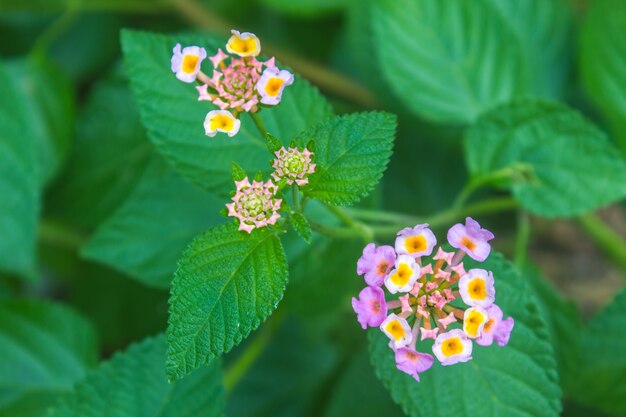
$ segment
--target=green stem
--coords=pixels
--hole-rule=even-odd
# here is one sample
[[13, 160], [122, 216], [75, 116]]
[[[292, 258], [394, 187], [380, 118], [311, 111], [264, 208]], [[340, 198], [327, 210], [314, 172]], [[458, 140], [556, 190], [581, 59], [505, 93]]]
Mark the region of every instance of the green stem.
[[301, 212], [302, 210], [300, 205], [299, 190], [297, 185], [294, 181], [291, 188], [292, 192], [292, 197], [294, 209], [297, 212]]
[[353, 228], [332, 226], [321, 224], [309, 219], [310, 227], [315, 231], [321, 234], [331, 238], [342, 239], [359, 239], [364, 237], [359, 231]]
[[591, 237], [599, 248], [617, 265], [626, 273], [626, 243], [623, 237], [618, 234], [611, 228], [604, 223], [597, 215], [591, 213], [579, 217], [578, 221], [587, 234]]
[[518, 210], [518, 216], [517, 233], [515, 245], [515, 263], [521, 271], [526, 263], [528, 246], [530, 239], [531, 230], [530, 217], [527, 212], [523, 210]]
[[267, 132], [267, 131], [263, 123], [263, 122], [259, 116], [258, 113], [248, 113], [252, 119], [255, 125], [261, 134], [263, 142], [265, 143]]
[[484, 186], [505, 180], [509, 180], [524, 174], [524, 173], [530, 169], [524, 164], [516, 164], [472, 178], [461, 191], [453, 205], [454, 208], [458, 208], [462, 207], [473, 193]]
[[282, 320], [282, 316], [281, 312], [276, 312], [261, 329], [256, 337], [249, 343], [245, 349], [232, 365], [224, 372], [223, 385], [227, 394], [231, 392], [236, 385], [257, 360], [271, 341], [272, 337]]
[[373, 232], [370, 226], [361, 222], [356, 220], [352, 217], [345, 211], [342, 208], [328, 204], [325, 204], [325, 207], [330, 211], [340, 220], [345, 224], [358, 233], [358, 235], [362, 237], [364, 241], [368, 242], [372, 240], [374, 236]]

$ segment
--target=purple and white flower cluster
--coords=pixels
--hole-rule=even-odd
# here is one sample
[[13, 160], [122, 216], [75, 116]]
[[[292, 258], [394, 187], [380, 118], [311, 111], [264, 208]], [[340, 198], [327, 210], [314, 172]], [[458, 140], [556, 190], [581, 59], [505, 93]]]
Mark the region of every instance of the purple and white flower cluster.
[[174, 47], [171, 62], [171, 69], [179, 80], [189, 83], [196, 81], [202, 83], [197, 88], [200, 101], [210, 101], [220, 109], [208, 112], [204, 122], [206, 136], [212, 137], [218, 132], [226, 133], [232, 137], [239, 131], [240, 125], [238, 117], [241, 112], [257, 113], [260, 105], [274, 106], [279, 104], [285, 87], [291, 85], [294, 80], [293, 74], [286, 70], [281, 70], [276, 67], [274, 58], [260, 62], [256, 57], [261, 53], [261, 45], [257, 36], [248, 32], [241, 33], [232, 29], [232, 35], [226, 45], [227, 52], [235, 56], [228, 55], [218, 48], [217, 53], [209, 58], [213, 67], [211, 78], [200, 70], [202, 62], [207, 56], [206, 49], [196, 46], [188, 46], [181, 49], [180, 43]]
[[[502, 347], [507, 344], [515, 322], [511, 317], [504, 319], [502, 311], [496, 304], [493, 272], [478, 268], [465, 270], [461, 259], [466, 255], [481, 263], [489, 256], [491, 249], [489, 242], [495, 235], [483, 228], [469, 216], [464, 224], [456, 224], [447, 233], [449, 245], [459, 250], [454, 253], [444, 251], [440, 246], [429, 263], [438, 240], [425, 223], [398, 232], [394, 247], [368, 244], [357, 262], [357, 273], [363, 276], [367, 285], [351, 303], [362, 328], [377, 327], [391, 340], [389, 345], [394, 351], [397, 368], [419, 381], [419, 374], [429, 369], [434, 363], [433, 355], [417, 351], [417, 340], [434, 339], [432, 351], [442, 365], [450, 365], [471, 360], [473, 342], [483, 346], [491, 345], [494, 341]], [[465, 308], [450, 304], [459, 297], [469, 307]], [[389, 300], [384, 290], [390, 295], [400, 294], [397, 298]]]

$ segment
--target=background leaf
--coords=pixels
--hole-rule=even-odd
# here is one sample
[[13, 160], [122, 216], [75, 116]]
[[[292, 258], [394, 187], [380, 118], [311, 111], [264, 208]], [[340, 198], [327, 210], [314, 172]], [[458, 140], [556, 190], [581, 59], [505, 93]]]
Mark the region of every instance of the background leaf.
[[147, 339], [130, 347], [127, 351], [117, 354], [109, 361], [102, 364], [83, 381], [76, 386], [72, 394], [61, 400], [56, 408], [49, 413], [47, 417], [98, 417], [113, 416], [172, 417], [213, 417], [222, 415], [224, 400], [218, 361], [191, 374], [184, 380], [168, 385], [163, 366], [166, 348], [165, 337], [159, 336], [152, 339]]
[[19, 417], [41, 417], [47, 408], [59, 397], [69, 391], [74, 383], [83, 378], [87, 370], [96, 364], [97, 355], [96, 334], [90, 323], [69, 308], [48, 302], [35, 300], [14, 299], [0, 301], [0, 388], [0, 414], [4, 416]]
[[581, 357], [578, 363], [578, 372], [573, 380], [571, 388], [571, 395], [577, 402], [597, 408], [615, 417], [622, 416], [626, 413], [626, 386], [623, 381], [626, 374], [626, 357], [620, 353], [626, 351], [626, 335], [623, 330], [626, 325], [626, 291], [621, 291], [609, 305], [595, 317], [591, 321], [582, 334]]
[[580, 33], [580, 68], [583, 87], [596, 106], [600, 109], [611, 125], [623, 150], [626, 150], [626, 98], [622, 92], [626, 90], [626, 41], [622, 35], [623, 29], [626, 25], [626, 8], [621, 0], [599, 0], [591, 3]]
[[121, 271], [146, 284], [162, 288], [168, 288], [176, 267], [177, 261], [193, 237], [221, 219], [219, 211], [223, 206], [223, 202], [193, 185], [174, 172], [159, 156], [155, 156], [133, 192], [120, 208], [98, 228], [96, 232], [82, 249], [82, 254], [89, 259], [101, 262]]
[[521, 41], [507, 23], [487, 0], [470, 1], [458, 0], [443, 3], [437, 0], [382, 0], [371, 3], [374, 8], [370, 16], [373, 20], [374, 46], [383, 77], [402, 101], [415, 113], [423, 117], [437, 122], [470, 123], [482, 110], [528, 91], [530, 69], [522, 53]]
[[523, 178], [514, 178], [510, 186], [514, 194], [525, 208], [536, 214], [548, 217], [571, 216], [593, 210], [626, 197], [626, 161], [601, 131], [576, 112], [561, 104], [531, 100], [525, 100], [495, 108], [486, 114], [467, 132], [465, 144], [467, 164], [472, 175], [478, 177], [495, 171], [522, 164], [532, 172]]
[[117, 209], [132, 191], [146, 166], [153, 149], [139, 120], [139, 114], [124, 76], [115, 71], [106, 78], [98, 82], [90, 93], [78, 119], [76, 136], [67, 165], [47, 200], [49, 215], [66, 221], [83, 229], [93, 229]]
[[[167, 36], [127, 30], [122, 32], [122, 42], [128, 73], [144, 124], [152, 141], [179, 173], [208, 190], [226, 195], [232, 186], [230, 176], [231, 161], [235, 160], [248, 172], [262, 171], [266, 173], [270, 171], [268, 160], [270, 156], [266, 149], [265, 138], [260, 134], [248, 114], [241, 114], [242, 124], [239, 133], [233, 138], [228, 138], [223, 134], [210, 139], [204, 134], [203, 122], [207, 112], [217, 107], [207, 102], [198, 102], [196, 89], [191, 85], [178, 81], [171, 72], [169, 63], [174, 45], [178, 43], [185, 45], [198, 45], [206, 48], [209, 55], [214, 54], [219, 47], [224, 48], [224, 41], [205, 36]], [[294, 84], [285, 90], [281, 103], [277, 108], [263, 109], [259, 114], [267, 130], [285, 143], [309, 126], [330, 116], [332, 109], [316, 89], [297, 76]]]
[[[539, 315], [539, 308], [520, 275], [501, 255], [493, 254], [481, 267], [493, 271], [496, 282], [497, 297], [496, 302], [502, 309], [505, 315], [514, 317], [515, 325], [509, 344], [502, 348], [495, 344], [486, 348], [474, 344], [473, 359], [467, 363], [444, 367], [436, 360], [432, 368], [420, 375], [422, 381], [418, 384], [412, 377], [397, 370], [392, 351], [388, 346], [388, 339], [377, 329], [369, 329], [371, 359], [377, 375], [391, 392], [392, 396], [409, 416], [498, 416], [507, 417], [532, 415], [537, 417], [558, 416], [561, 410], [560, 393], [553, 350], [549, 343], [545, 324]], [[418, 350], [430, 353], [432, 345], [431, 341], [418, 343]], [[474, 265], [466, 265], [467, 270]]]
[[282, 246], [275, 232], [263, 227], [250, 234], [239, 231], [233, 222], [209, 230], [194, 240], [184, 253], [172, 283], [169, 324], [167, 333], [168, 343], [167, 373], [170, 380], [181, 378], [197, 367], [230, 350], [260, 324], [277, 306], [283, 294], [288, 277], [287, 263]]
[[34, 275], [36, 229], [40, 205], [40, 171], [37, 150], [38, 138], [29, 117], [27, 101], [15, 84], [2, 63], [0, 63], [0, 103], [0, 173], [0, 237], [0, 268], [24, 275]]
[[315, 174], [311, 176], [309, 183], [304, 190], [305, 195], [336, 205], [348, 205], [367, 195], [375, 186], [382, 176], [391, 155], [396, 126], [396, 117], [390, 114], [379, 112], [371, 112], [336, 117], [328, 122], [320, 123], [302, 133], [298, 137], [299, 144], [303, 146], [311, 139], [315, 139], [316, 148], [314, 161], [317, 165]]

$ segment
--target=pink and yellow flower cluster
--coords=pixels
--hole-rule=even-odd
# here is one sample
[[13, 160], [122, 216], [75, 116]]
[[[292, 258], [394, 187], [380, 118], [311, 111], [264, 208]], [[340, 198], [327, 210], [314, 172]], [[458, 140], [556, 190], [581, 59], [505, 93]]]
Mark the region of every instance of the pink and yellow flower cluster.
[[279, 211], [281, 207], [282, 199], [278, 198], [279, 186], [281, 184], [302, 186], [308, 183], [310, 174], [314, 173], [316, 165], [312, 162], [314, 154], [307, 149], [301, 150], [295, 147], [286, 148], [282, 146], [275, 154], [275, 158], [272, 164], [275, 171], [271, 174], [275, 182], [270, 179], [266, 182], [258, 181], [250, 182], [247, 177], [240, 181], [235, 181], [236, 191], [232, 199], [232, 203], [226, 204], [228, 211], [228, 216], [235, 217], [239, 220], [239, 230], [251, 233], [253, 229], [275, 224], [280, 217]]
[[[433, 355], [416, 350], [418, 340], [433, 339], [432, 352], [442, 365], [450, 365], [471, 360], [474, 341], [481, 346], [491, 345], [494, 341], [501, 346], [507, 345], [515, 321], [510, 317], [503, 319], [503, 311], [495, 304], [495, 286], [492, 272], [478, 268], [465, 270], [462, 260], [465, 254], [482, 263], [488, 257], [491, 249], [489, 242], [495, 235], [483, 228], [469, 216], [464, 224], [456, 224], [448, 232], [448, 243], [457, 250], [454, 254], [438, 247], [435, 255], [430, 258], [437, 244], [436, 237], [425, 223], [398, 232], [394, 247], [368, 244], [357, 263], [357, 273], [363, 276], [367, 285], [351, 303], [362, 328], [377, 327], [391, 340], [389, 345], [394, 351], [397, 368], [419, 381], [419, 374], [429, 369], [434, 363]], [[462, 301], [468, 307], [460, 307]], [[398, 293], [397, 299], [391, 298]]]
[[261, 52], [260, 40], [254, 34], [247, 32], [241, 33], [232, 29], [232, 35], [226, 45], [227, 55], [220, 48], [214, 56], [209, 57], [213, 67], [211, 78], [200, 70], [202, 62], [207, 56], [206, 49], [196, 46], [190, 46], [183, 48], [178, 44], [174, 47], [171, 62], [171, 69], [179, 80], [189, 83], [197, 81], [201, 84], [197, 88], [200, 101], [209, 101], [220, 109], [209, 111], [204, 122], [206, 136], [214, 137], [220, 131], [232, 137], [238, 132], [240, 127], [239, 114], [243, 112], [256, 113], [261, 105], [272, 106], [279, 104], [285, 87], [293, 83], [294, 75], [286, 70], [281, 70], [276, 67], [274, 58], [262, 62], [256, 58]]

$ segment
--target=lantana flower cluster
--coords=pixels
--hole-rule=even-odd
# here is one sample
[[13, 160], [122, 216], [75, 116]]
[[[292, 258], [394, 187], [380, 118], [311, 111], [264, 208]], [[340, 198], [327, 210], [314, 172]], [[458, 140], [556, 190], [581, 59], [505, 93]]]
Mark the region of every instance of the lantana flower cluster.
[[280, 103], [284, 88], [294, 82], [294, 75], [288, 71], [277, 68], [273, 57], [265, 61], [260, 61], [256, 58], [261, 52], [260, 40], [253, 33], [231, 30], [232, 35], [226, 45], [227, 54], [220, 48], [215, 55], [209, 57], [213, 67], [211, 78], [200, 70], [202, 62], [207, 56], [206, 50], [198, 46], [188, 46], [181, 49], [180, 43], [174, 47], [171, 62], [171, 69], [179, 80], [189, 83], [197, 81], [201, 84], [197, 88], [200, 101], [209, 101], [220, 109], [209, 111], [205, 118], [204, 125], [206, 135], [212, 137], [221, 131], [231, 137], [238, 133], [240, 126], [239, 114], [243, 112], [256, 113], [261, 105], [274, 106]]
[[272, 165], [275, 170], [271, 175], [275, 182], [270, 179], [266, 182], [258, 181], [249, 182], [248, 176], [240, 181], [235, 181], [236, 191], [232, 199], [232, 203], [226, 204], [228, 211], [228, 216], [235, 217], [239, 220], [239, 230], [251, 233], [253, 229], [275, 224], [280, 217], [279, 211], [281, 207], [282, 199], [278, 198], [279, 188], [278, 184], [285, 184], [290, 185], [294, 183], [298, 186], [303, 186], [308, 183], [310, 174], [314, 173], [316, 165], [312, 162], [314, 154], [306, 148], [302, 150], [296, 147], [287, 148], [283, 146], [274, 153], [276, 157], [273, 161]]
[[[448, 231], [447, 241], [457, 252], [446, 252], [441, 246], [436, 249], [437, 239], [426, 223], [407, 228], [398, 232], [394, 246], [367, 244], [357, 264], [357, 273], [363, 276], [367, 285], [351, 303], [362, 328], [377, 327], [390, 339], [389, 347], [394, 350], [397, 368], [419, 381], [419, 374], [429, 369], [434, 363], [433, 355], [417, 350], [417, 340], [433, 339], [432, 352], [442, 365], [451, 365], [472, 360], [473, 342], [483, 346], [491, 345], [494, 341], [501, 346], [507, 345], [515, 321], [510, 317], [503, 319], [503, 311], [494, 303], [496, 295], [493, 272], [477, 267], [466, 272], [462, 259], [466, 255], [479, 262], [483, 262], [489, 256], [491, 248], [489, 241], [495, 237], [491, 232], [482, 228], [474, 219], [467, 217], [465, 224], [456, 224]], [[460, 300], [468, 307], [460, 307]]]

